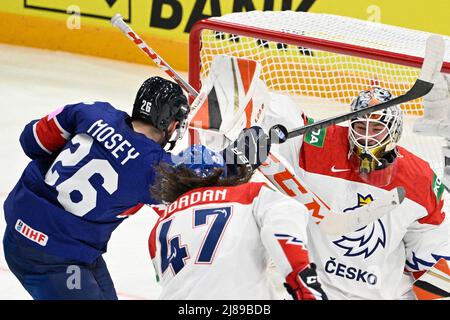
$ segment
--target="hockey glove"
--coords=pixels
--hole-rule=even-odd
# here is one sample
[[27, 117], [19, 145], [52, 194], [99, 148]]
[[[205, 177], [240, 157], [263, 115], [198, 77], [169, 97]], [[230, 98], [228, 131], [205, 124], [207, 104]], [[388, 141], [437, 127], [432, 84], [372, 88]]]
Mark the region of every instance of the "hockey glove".
[[243, 165], [247, 166], [248, 170], [253, 171], [257, 169], [267, 158], [268, 154], [270, 151], [270, 138], [264, 133], [263, 129], [257, 126], [243, 129], [235, 141], [222, 151], [223, 156], [227, 164], [229, 172], [237, 172], [237, 165]]
[[328, 300], [328, 299], [325, 293], [322, 289], [317, 277], [316, 270], [316, 265], [313, 263], [311, 263], [299, 272], [294, 271], [289, 274], [286, 278], [286, 282], [284, 285], [287, 290], [289, 294], [291, 294], [294, 300]]

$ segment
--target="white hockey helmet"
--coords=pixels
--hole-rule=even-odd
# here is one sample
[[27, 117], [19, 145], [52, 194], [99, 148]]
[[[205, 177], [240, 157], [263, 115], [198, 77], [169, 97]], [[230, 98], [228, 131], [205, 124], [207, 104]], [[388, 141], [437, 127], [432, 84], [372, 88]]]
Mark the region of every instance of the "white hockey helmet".
[[[398, 154], [396, 146], [401, 136], [403, 125], [402, 109], [397, 105], [370, 114], [362, 117], [358, 117], [350, 120], [349, 131], [349, 140], [350, 144], [349, 157], [356, 158], [358, 170], [360, 174], [367, 175], [377, 170], [383, 169], [393, 163]], [[357, 110], [391, 100], [392, 96], [388, 90], [378, 87], [373, 87], [372, 89], [360, 92], [358, 96], [353, 101], [351, 105], [351, 111]]]

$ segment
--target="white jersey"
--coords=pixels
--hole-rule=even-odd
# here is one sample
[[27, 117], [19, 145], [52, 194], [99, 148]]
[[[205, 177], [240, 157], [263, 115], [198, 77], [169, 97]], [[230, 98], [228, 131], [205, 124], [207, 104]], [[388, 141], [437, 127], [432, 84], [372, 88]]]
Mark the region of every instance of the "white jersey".
[[307, 210], [302, 204], [269, 188], [263, 183], [248, 183], [237, 186], [204, 188], [195, 189], [181, 196], [161, 213], [160, 217], [152, 231], [149, 241], [150, 254], [162, 289], [160, 299], [270, 299], [277, 298], [275, 290], [268, 276], [267, 267], [270, 256], [276, 264], [283, 278], [291, 272], [299, 257], [306, 253], [306, 229], [308, 221]]
[[[272, 146], [272, 151], [286, 159], [300, 180], [335, 211], [345, 213], [377, 199], [380, 195], [398, 186], [404, 186], [407, 197], [399, 207], [375, 222], [357, 231], [338, 237], [328, 236], [321, 232], [317, 225], [319, 221], [313, 215], [308, 226], [309, 252], [312, 262], [317, 263], [317, 272], [323, 288], [329, 299], [391, 299], [414, 298], [411, 285], [413, 280], [411, 273], [416, 273], [428, 269], [442, 256], [450, 261], [449, 236], [449, 220], [442, 211], [443, 205], [442, 194], [444, 189], [427, 163], [399, 146], [399, 153], [392, 182], [387, 186], [380, 188], [365, 183], [351, 167], [348, 157], [349, 150], [348, 127], [331, 126], [303, 136], [289, 140], [284, 144]], [[264, 127], [265, 130], [278, 123], [285, 125], [288, 129], [299, 127], [312, 120], [299, 113], [299, 108], [286, 99], [281, 104], [267, 110]]]

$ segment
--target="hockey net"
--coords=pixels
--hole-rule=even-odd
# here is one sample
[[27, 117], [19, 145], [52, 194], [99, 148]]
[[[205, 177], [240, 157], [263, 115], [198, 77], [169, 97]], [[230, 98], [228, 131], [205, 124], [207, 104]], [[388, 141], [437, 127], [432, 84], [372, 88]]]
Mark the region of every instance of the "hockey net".
[[[429, 33], [339, 16], [288, 11], [276, 12], [251, 11], [253, 12], [235, 13], [200, 21], [192, 28], [190, 36], [190, 55], [189, 78], [191, 84], [198, 90], [201, 86], [201, 82], [207, 75], [214, 56], [224, 54], [259, 61], [262, 66], [262, 77], [269, 89], [275, 93], [292, 96], [298, 103], [300, 109], [313, 118], [320, 119], [348, 111], [351, 102], [358, 92], [375, 85], [387, 88], [395, 96], [405, 93], [418, 77], [425, 50], [425, 44]], [[400, 144], [430, 163], [439, 177], [443, 171], [443, 157], [440, 150], [444, 143], [442, 138], [417, 136], [412, 131], [412, 125], [415, 119], [423, 114], [422, 99], [401, 105], [405, 115], [405, 125]], [[450, 50], [446, 50], [442, 72], [450, 75]], [[450, 207], [450, 197], [446, 195], [446, 212]], [[450, 48], [450, 38], [445, 36], [446, 48]]]

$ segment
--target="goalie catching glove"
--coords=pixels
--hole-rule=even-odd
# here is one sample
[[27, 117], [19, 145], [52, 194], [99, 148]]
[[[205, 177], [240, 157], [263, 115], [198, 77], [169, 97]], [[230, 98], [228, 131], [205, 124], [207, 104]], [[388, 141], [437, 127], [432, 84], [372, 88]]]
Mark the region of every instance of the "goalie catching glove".
[[262, 128], [257, 126], [253, 126], [242, 130], [237, 139], [229, 146], [222, 151], [223, 158], [224, 158], [229, 172], [236, 173], [237, 169], [237, 165], [245, 165], [249, 171], [255, 171], [261, 164], [265, 162], [270, 151], [270, 145], [271, 147], [270, 139], [264, 132]]
[[289, 274], [286, 278], [286, 282], [284, 285], [288, 292], [293, 298], [295, 300], [328, 300], [327, 296], [322, 289], [317, 277], [316, 270], [316, 265], [313, 263], [311, 263], [300, 271], [294, 271]]

